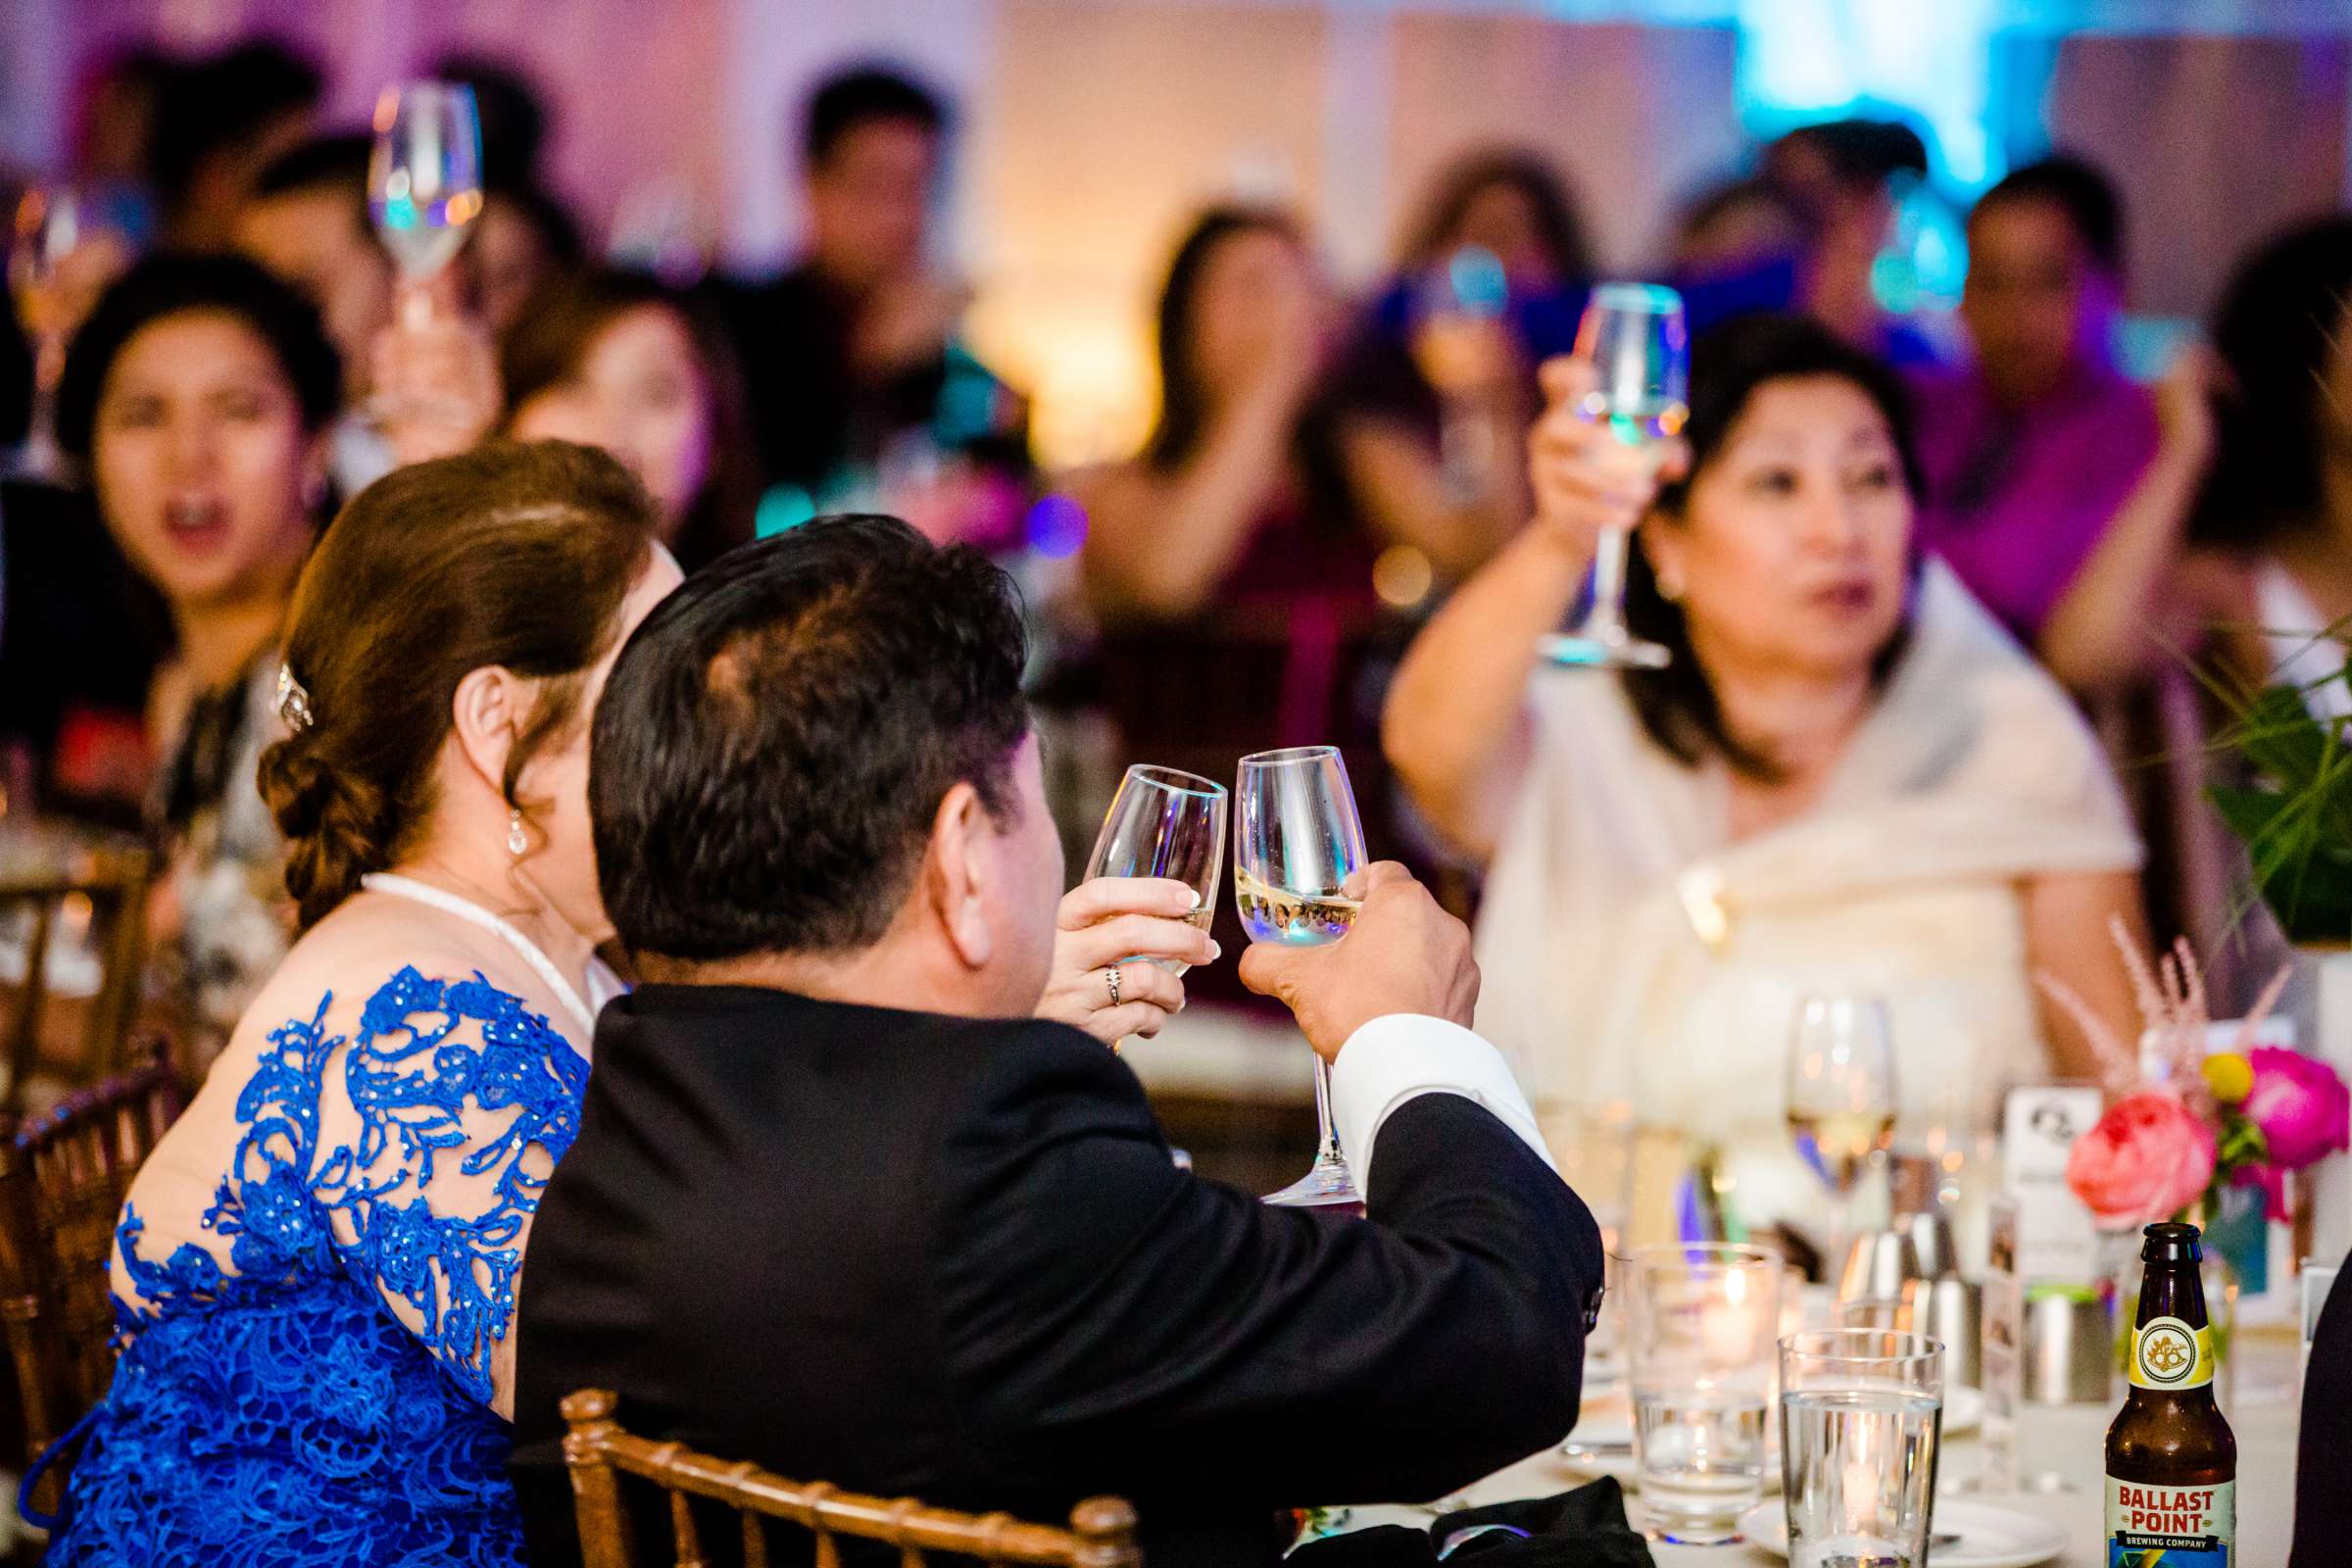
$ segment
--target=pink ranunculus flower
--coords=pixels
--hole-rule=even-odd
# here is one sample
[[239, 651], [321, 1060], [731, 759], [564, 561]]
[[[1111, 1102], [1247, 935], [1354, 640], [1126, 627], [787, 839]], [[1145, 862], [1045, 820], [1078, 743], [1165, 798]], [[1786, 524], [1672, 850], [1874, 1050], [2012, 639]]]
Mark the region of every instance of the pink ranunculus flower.
[[2328, 1063], [2286, 1049], [2259, 1048], [2248, 1054], [2254, 1082], [2240, 1109], [2263, 1132], [2273, 1165], [2288, 1170], [2304, 1168], [2332, 1152], [2344, 1152], [2352, 1138], [2352, 1093]]
[[2211, 1180], [2216, 1162], [2216, 1143], [2212, 1129], [2170, 1091], [2144, 1090], [2118, 1101], [2092, 1129], [2079, 1137], [2070, 1152], [2066, 1173], [2069, 1186], [2106, 1228], [2137, 1225], [2165, 1219], [2196, 1200]]

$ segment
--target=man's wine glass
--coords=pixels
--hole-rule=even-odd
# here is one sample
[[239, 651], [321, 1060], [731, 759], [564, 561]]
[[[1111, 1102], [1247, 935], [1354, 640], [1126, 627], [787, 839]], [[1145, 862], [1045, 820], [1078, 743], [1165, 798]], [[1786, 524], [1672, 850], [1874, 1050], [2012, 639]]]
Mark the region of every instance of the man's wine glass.
[[1833, 1258], [1851, 1236], [1851, 1200], [1856, 1184], [1871, 1159], [1891, 1144], [1898, 1102], [1890, 1025], [1884, 1003], [1872, 996], [1815, 995], [1801, 1000], [1793, 1028], [1788, 1064], [1787, 1120], [1800, 1151], [1829, 1183], [1834, 1199]]
[[[1128, 768], [1103, 822], [1085, 873], [1086, 881], [1103, 877], [1162, 877], [1184, 882], [1199, 896], [1195, 908], [1183, 918], [1202, 931], [1209, 927], [1221, 873], [1229, 800], [1223, 786], [1189, 772], [1138, 764]], [[1180, 960], [1149, 959], [1180, 976], [1190, 967]]]
[[431, 311], [425, 288], [455, 257], [482, 207], [480, 136], [473, 93], [468, 85], [419, 79], [388, 87], [378, 99], [373, 119], [374, 142], [369, 173], [369, 211], [379, 236], [393, 258], [404, 286], [403, 312], [413, 321]]
[[[1683, 300], [1675, 290], [1652, 284], [1611, 283], [1595, 288], [1580, 321], [1575, 353], [1592, 365], [1598, 380], [1577, 411], [1584, 418], [1604, 424], [1619, 443], [1644, 453], [1654, 466], [1665, 460], [1667, 440], [1679, 433], [1688, 416], [1689, 349]], [[1665, 648], [1635, 636], [1624, 622], [1624, 588], [1632, 538], [1631, 530], [1604, 530], [1596, 544], [1589, 609], [1577, 628], [1546, 637], [1539, 644], [1544, 657], [1560, 665], [1611, 668], [1661, 668], [1671, 658]]]
[[[1243, 922], [1251, 940], [1308, 947], [1338, 942], [1351, 929], [1359, 904], [1342, 892], [1346, 881], [1367, 861], [1361, 823], [1342, 756], [1334, 746], [1316, 746], [1250, 755], [1241, 760], [1236, 791], [1236, 896]], [[1362, 1209], [1363, 1200], [1336, 1136], [1331, 1115], [1329, 1069], [1319, 1054], [1314, 1063], [1319, 1142], [1315, 1162], [1306, 1176], [1265, 1200], [1278, 1205]]]

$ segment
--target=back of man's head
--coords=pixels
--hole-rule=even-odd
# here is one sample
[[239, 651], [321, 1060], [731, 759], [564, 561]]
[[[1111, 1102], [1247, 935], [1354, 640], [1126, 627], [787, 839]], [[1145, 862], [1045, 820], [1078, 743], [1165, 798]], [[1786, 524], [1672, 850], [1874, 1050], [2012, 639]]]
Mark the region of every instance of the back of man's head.
[[593, 720], [590, 801], [603, 900], [622, 943], [635, 954], [694, 964], [775, 956], [828, 957], [871, 947], [889, 930], [910, 895], [944, 798], [968, 781], [989, 817], [1002, 825], [1019, 816], [1013, 763], [1030, 722], [1020, 689], [1026, 643], [1011, 580], [969, 547], [937, 548], [897, 518], [844, 514], [740, 548], [695, 575], [651, 613], [620, 654]]

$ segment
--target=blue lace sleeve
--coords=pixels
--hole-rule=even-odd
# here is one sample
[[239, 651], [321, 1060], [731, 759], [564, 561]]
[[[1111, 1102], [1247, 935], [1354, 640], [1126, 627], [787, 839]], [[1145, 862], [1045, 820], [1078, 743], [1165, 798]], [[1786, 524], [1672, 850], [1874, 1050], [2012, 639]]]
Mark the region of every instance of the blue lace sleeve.
[[491, 1351], [512, 1326], [523, 1230], [548, 1175], [574, 1137], [587, 1063], [544, 1018], [480, 976], [445, 983], [405, 967], [369, 998], [350, 1038], [327, 1032], [331, 994], [309, 1020], [293, 1019], [273, 1032], [236, 1104], [242, 1136], [202, 1224], [231, 1243], [228, 1271], [206, 1250], [184, 1243], [161, 1265], [140, 1257], [141, 1217], [127, 1206], [117, 1234], [125, 1272], [147, 1309], [119, 1305], [126, 1331], [239, 1289], [266, 1289], [337, 1268], [372, 1288], [432, 1354], [478, 1400], [491, 1399]]

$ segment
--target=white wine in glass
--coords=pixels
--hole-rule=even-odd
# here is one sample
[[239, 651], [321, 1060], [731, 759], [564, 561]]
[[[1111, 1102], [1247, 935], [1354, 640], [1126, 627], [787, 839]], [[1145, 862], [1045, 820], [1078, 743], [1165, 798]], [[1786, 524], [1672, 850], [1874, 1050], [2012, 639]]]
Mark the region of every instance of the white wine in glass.
[[[1580, 323], [1574, 354], [1592, 365], [1597, 383], [1577, 411], [1583, 417], [1605, 426], [1617, 441], [1648, 458], [1652, 474], [1687, 418], [1689, 368], [1688, 331], [1682, 298], [1675, 290], [1655, 284], [1610, 283], [1594, 288]], [[1628, 529], [1605, 530], [1596, 542], [1589, 610], [1580, 624], [1568, 632], [1544, 637], [1539, 644], [1543, 657], [1559, 665], [1602, 668], [1663, 668], [1671, 658], [1666, 648], [1634, 635], [1624, 619], [1624, 590], [1633, 535]]]
[[1850, 1239], [1853, 1191], [1873, 1158], [1890, 1147], [1898, 1102], [1891, 1033], [1885, 1003], [1871, 996], [1814, 995], [1801, 1000], [1790, 1040], [1786, 1090], [1786, 1115], [1799, 1150], [1821, 1171], [1834, 1199], [1832, 1256]]
[[[1242, 759], [1236, 791], [1236, 896], [1243, 922], [1252, 940], [1298, 946], [1326, 945], [1343, 939], [1353, 924], [1359, 906], [1342, 890], [1367, 859], [1360, 820], [1342, 755], [1332, 746], [1316, 746], [1257, 754]], [[1318, 1054], [1314, 1062], [1319, 1140], [1316, 1159], [1305, 1177], [1266, 1199], [1268, 1203], [1362, 1214], [1363, 1199], [1336, 1136], [1330, 1108], [1329, 1068]]]

